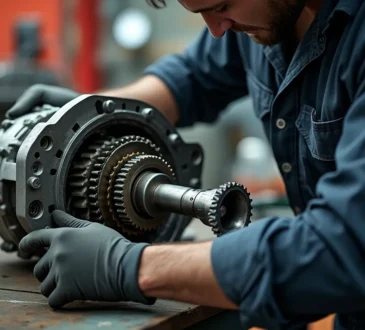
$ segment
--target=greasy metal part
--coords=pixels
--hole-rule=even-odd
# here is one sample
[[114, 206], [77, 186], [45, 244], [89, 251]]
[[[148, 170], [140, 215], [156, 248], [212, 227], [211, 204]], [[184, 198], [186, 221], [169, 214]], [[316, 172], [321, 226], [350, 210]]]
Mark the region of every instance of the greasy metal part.
[[[15, 251], [20, 240], [27, 232], [20, 223], [15, 213], [16, 205], [16, 175], [17, 165], [16, 160], [19, 148], [25, 138], [37, 124], [47, 121], [55, 112], [58, 108], [46, 106], [42, 108], [37, 107], [32, 114], [25, 115], [17, 120], [13, 120], [5, 119], [0, 126], [0, 235], [4, 241], [1, 246], [2, 250], [9, 252]], [[27, 186], [29, 190], [35, 190], [25, 180], [23, 183], [23, 190]], [[36, 162], [32, 168], [36, 171]], [[32, 178], [31, 174], [28, 178]]]
[[[113, 227], [128, 237], [131, 229], [136, 230], [136, 226], [120, 225], [111, 209], [110, 199], [114, 197], [109, 188], [121, 166], [133, 156], [145, 154], [162, 156], [173, 169], [176, 184], [189, 185], [189, 182], [200, 182], [202, 162], [192, 162], [198, 152], [202, 161], [202, 148], [197, 144], [187, 144], [180, 138], [172, 142], [170, 136], [180, 135], [177, 131], [159, 111], [147, 104], [136, 100], [113, 98], [95, 95], [82, 95], [60, 108], [45, 106], [36, 109], [31, 113], [14, 120], [4, 120], [0, 127], [0, 235], [3, 240], [2, 250], [15, 251], [21, 238], [31, 231], [52, 226], [51, 213], [56, 209], [61, 209], [85, 219], [102, 222]], [[162, 242], [179, 240], [182, 233], [192, 218], [170, 213], [158, 226], [149, 231], [137, 230], [138, 235], [132, 235], [135, 241]], [[120, 143], [133, 134], [135, 140]]]
[[206, 190], [198, 190], [171, 184], [171, 179], [162, 173], [146, 172], [136, 180], [132, 195], [135, 202], [135, 207], [140, 214], [143, 214], [146, 219], [149, 217], [155, 217], [166, 212], [171, 212], [182, 214], [200, 219], [206, 225], [212, 227], [213, 232], [218, 235], [246, 226], [250, 223], [251, 211], [252, 211], [250, 195], [245, 188], [241, 184], [230, 182], [220, 186], [218, 189]]

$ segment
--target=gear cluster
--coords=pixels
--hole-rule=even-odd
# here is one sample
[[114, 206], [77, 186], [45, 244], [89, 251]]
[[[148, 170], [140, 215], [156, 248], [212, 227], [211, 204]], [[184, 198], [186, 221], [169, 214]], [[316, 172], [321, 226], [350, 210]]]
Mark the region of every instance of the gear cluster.
[[174, 176], [171, 166], [162, 158], [159, 148], [147, 138], [133, 135], [116, 138], [107, 136], [93, 140], [76, 156], [70, 170], [68, 183], [71, 190], [70, 208], [77, 217], [106, 224], [125, 233], [133, 234], [141, 231], [155, 229], [162, 221], [144, 221], [134, 210], [130, 196], [131, 187], [133, 180], [144, 168], [150, 169], [157, 168], [173, 177]]
[[105, 134], [89, 141], [75, 158], [69, 173], [68, 182], [71, 191], [70, 196], [70, 210], [77, 217], [105, 224], [125, 234], [133, 236], [149, 232], [155, 229], [166, 221], [171, 212], [188, 215], [199, 218], [205, 223], [212, 228], [213, 232], [218, 236], [232, 230], [248, 225], [251, 217], [251, 200], [247, 191], [241, 184], [230, 182], [222, 185], [216, 189], [208, 190], [198, 190], [176, 185], [176, 178], [173, 168], [163, 157], [158, 147], [149, 139], [135, 135], [130, 135], [116, 138]]

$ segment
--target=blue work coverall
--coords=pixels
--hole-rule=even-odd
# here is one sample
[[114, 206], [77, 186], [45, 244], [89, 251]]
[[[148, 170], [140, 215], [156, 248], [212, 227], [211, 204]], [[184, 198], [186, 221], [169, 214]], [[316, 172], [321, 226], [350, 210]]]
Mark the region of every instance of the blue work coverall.
[[292, 38], [272, 47], [259, 45], [242, 33], [227, 32], [224, 37], [215, 40], [206, 28], [183, 54], [166, 56], [147, 68], [145, 73], [157, 76], [165, 82], [175, 97], [180, 110], [179, 126], [191, 125], [196, 122], [213, 122], [229, 102], [249, 94], [253, 98], [254, 110], [262, 122], [287, 188], [288, 197], [295, 214], [293, 218], [268, 217], [247, 227], [215, 239], [212, 250], [212, 259], [215, 275], [225, 294], [240, 307], [240, 319], [244, 328], [254, 325], [272, 329], [286, 329], [301, 326], [331, 313], [337, 313], [336, 328], [365, 329], [365, 2], [361, 0], [325, 0], [316, 18], [299, 44]]

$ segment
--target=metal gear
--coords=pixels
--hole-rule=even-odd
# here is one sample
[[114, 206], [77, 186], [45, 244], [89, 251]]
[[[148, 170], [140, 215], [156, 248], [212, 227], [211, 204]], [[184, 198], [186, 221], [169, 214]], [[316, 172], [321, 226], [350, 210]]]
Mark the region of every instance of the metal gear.
[[[109, 177], [109, 179], [107, 191], [107, 200], [110, 214], [111, 214], [113, 221], [113, 225], [117, 227], [121, 227], [122, 225], [118, 221], [118, 216], [117, 214], [113, 203], [114, 199], [114, 187], [118, 172], [126, 163], [128, 160], [145, 153], [135, 152], [137, 153], [132, 153], [127, 155], [117, 162], [118, 163], [114, 166], [112, 171]], [[130, 234], [138, 234], [138, 233], [133, 226], [127, 224], [123, 224], [123, 227], [124, 231], [129, 233]]]
[[75, 216], [79, 217], [86, 220], [90, 220], [91, 218], [88, 194], [90, 173], [97, 158], [100, 154], [101, 149], [107, 145], [109, 145], [112, 138], [110, 138], [96, 139], [89, 144], [88, 143], [86, 150], [82, 151], [71, 166], [68, 178], [68, 186], [71, 191], [70, 209], [72, 209]]
[[[208, 216], [208, 221], [215, 235], [219, 236], [232, 230], [249, 225], [252, 214], [252, 208], [250, 194], [243, 185], [235, 182], [229, 182], [222, 185], [215, 191], [209, 211]], [[232, 215], [239, 214], [244, 216], [235, 217]], [[226, 195], [230, 193], [230, 198], [225, 199]]]
[[145, 137], [131, 135], [118, 138], [112, 141], [111, 146], [109, 146], [102, 151], [100, 157], [97, 157], [97, 161], [94, 165], [95, 170], [91, 172], [90, 182], [91, 182], [89, 190], [90, 192], [89, 198], [94, 217], [98, 221], [102, 221], [107, 224], [115, 226], [112, 216], [109, 211], [107, 196], [110, 175], [119, 160], [128, 155], [137, 152], [155, 155], [160, 155], [159, 148], [148, 139], [144, 138]]
[[98, 155], [95, 159], [95, 161], [92, 165], [90, 170], [89, 183], [88, 196], [89, 204], [91, 219], [98, 222], [103, 222], [103, 221], [99, 207], [97, 191], [98, 191], [98, 186], [100, 179], [100, 174], [103, 166], [106, 160], [108, 155], [116, 148], [116, 144], [120, 141], [114, 138], [107, 144], [103, 145], [99, 151]]
[[156, 171], [167, 175], [174, 183], [175, 179], [175, 175], [170, 165], [160, 156], [146, 155], [140, 155], [129, 160], [125, 165], [120, 168], [115, 181], [114, 190], [114, 204], [118, 218], [123, 224], [133, 225], [136, 229], [148, 231], [154, 229], [166, 219], [166, 214], [162, 214], [157, 217], [148, 217], [142, 216], [135, 210], [131, 196], [132, 195], [131, 191], [136, 178], [142, 173], [146, 171]]

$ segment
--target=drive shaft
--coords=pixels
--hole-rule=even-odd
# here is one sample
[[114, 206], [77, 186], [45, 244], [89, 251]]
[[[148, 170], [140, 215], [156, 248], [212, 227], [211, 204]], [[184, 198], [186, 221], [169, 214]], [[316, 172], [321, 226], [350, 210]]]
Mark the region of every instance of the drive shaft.
[[250, 221], [251, 211], [250, 199], [247, 191], [241, 184], [230, 182], [222, 185], [216, 189], [206, 190], [194, 189], [172, 184], [170, 179], [166, 174], [146, 171], [136, 179], [132, 193], [132, 200], [138, 213], [145, 217], [155, 217], [167, 212], [181, 214], [200, 219], [206, 225], [213, 227], [213, 231], [219, 235], [248, 225]]

